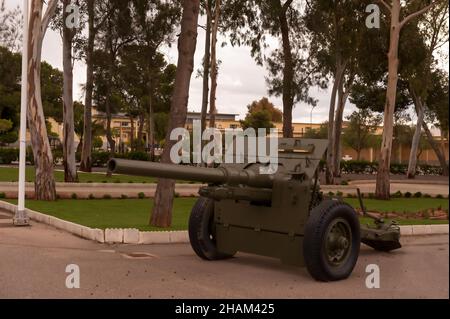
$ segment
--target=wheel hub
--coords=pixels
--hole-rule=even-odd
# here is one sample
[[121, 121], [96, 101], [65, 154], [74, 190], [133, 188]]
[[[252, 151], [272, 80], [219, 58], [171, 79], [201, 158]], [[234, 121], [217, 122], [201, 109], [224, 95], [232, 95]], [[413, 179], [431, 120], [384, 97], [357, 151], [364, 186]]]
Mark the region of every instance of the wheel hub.
[[351, 249], [351, 230], [350, 226], [346, 220], [340, 218], [332, 221], [327, 230], [324, 251], [326, 259], [331, 265], [337, 266], [343, 263], [347, 258]]

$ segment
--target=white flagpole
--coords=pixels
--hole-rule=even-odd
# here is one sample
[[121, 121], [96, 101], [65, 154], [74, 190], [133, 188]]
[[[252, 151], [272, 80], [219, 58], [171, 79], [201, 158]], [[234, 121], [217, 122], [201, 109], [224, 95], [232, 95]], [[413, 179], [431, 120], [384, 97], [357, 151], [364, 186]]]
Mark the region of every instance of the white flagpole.
[[23, 30], [22, 53], [22, 65], [21, 88], [21, 98], [20, 121], [20, 137], [19, 141], [20, 145], [19, 164], [18, 202], [18, 208], [13, 220], [14, 225], [21, 226], [29, 225], [29, 219], [27, 216], [25, 208], [25, 181], [26, 159], [26, 142], [27, 100], [28, 64], [28, 33], [29, 11], [28, 0], [23, 0]]

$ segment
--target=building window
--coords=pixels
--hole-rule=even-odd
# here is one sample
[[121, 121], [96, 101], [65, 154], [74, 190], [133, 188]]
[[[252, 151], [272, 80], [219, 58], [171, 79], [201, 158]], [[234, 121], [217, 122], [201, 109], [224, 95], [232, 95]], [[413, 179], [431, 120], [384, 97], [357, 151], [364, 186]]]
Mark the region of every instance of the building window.
[[129, 126], [129, 122], [121, 122], [121, 126], [124, 127], [128, 127]]
[[230, 124], [230, 128], [233, 129], [237, 129], [238, 127], [238, 125], [236, 124]]

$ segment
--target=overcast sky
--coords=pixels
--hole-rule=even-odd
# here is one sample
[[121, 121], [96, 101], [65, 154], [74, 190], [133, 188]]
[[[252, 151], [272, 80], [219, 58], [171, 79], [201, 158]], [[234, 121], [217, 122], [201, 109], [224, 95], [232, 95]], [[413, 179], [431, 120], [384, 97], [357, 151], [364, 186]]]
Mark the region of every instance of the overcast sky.
[[[219, 112], [233, 113], [238, 114], [240, 119], [246, 115], [246, 105], [267, 95], [265, 80], [266, 71], [264, 67], [258, 66], [250, 55], [250, 49], [246, 47], [233, 47], [229, 45], [223, 48], [218, 45], [217, 51], [218, 57], [222, 62], [219, 72], [217, 94], [217, 107]], [[188, 111], [201, 111], [202, 79], [196, 77], [196, 72], [201, 66], [204, 48], [204, 38], [205, 34], [203, 28], [198, 28], [197, 48], [195, 55], [195, 66], [191, 81]], [[42, 57], [46, 61], [58, 69], [62, 69], [62, 44], [60, 35], [52, 30], [48, 30], [44, 41]], [[321, 90], [315, 87], [310, 89], [310, 94], [319, 101], [313, 112], [313, 122], [318, 123], [325, 121], [328, 117], [330, 90]], [[83, 100], [80, 85], [85, 83], [85, 74], [86, 70], [84, 62], [80, 61], [75, 64], [74, 71], [74, 99]], [[293, 121], [310, 122], [311, 106], [299, 102], [295, 107], [293, 113]], [[177, 53], [176, 42], [171, 48], [165, 47], [161, 51], [169, 62], [176, 64], [177, 60]], [[22, 0], [6, 0], [6, 8], [12, 8], [22, 4]], [[282, 109], [282, 102], [280, 97], [268, 97], [276, 106]], [[348, 102], [345, 112], [345, 116], [351, 113], [356, 108]], [[275, 48], [278, 42], [274, 39], [270, 44]], [[222, 43], [225, 39], [219, 35], [218, 44]], [[204, 23], [204, 18], [200, 17], [200, 24]]]

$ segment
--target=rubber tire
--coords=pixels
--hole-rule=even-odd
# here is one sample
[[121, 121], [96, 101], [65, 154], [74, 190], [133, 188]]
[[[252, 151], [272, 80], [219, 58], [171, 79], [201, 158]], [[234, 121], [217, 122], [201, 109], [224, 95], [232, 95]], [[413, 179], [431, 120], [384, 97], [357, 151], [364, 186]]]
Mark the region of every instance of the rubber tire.
[[207, 260], [218, 260], [232, 257], [232, 255], [225, 254], [218, 251], [215, 242], [209, 237], [211, 236], [210, 225], [214, 216], [214, 201], [204, 197], [200, 197], [196, 202], [191, 212], [188, 231], [191, 246], [196, 254], [201, 258]]
[[[352, 207], [347, 204], [337, 200], [324, 200], [317, 206], [313, 208], [305, 226], [303, 246], [303, 251], [305, 263], [308, 271], [313, 278], [319, 281], [335, 281], [345, 279], [351, 274], [359, 256], [360, 244], [360, 224], [356, 213]], [[346, 261], [341, 266], [332, 266], [328, 264], [322, 252], [323, 248], [323, 243], [327, 229], [331, 222], [337, 218], [343, 218], [348, 222], [352, 235], [352, 245], [350, 253]]]

